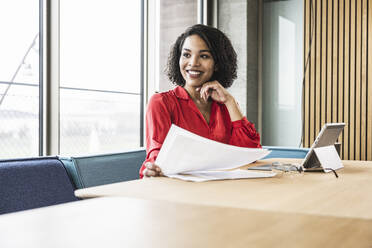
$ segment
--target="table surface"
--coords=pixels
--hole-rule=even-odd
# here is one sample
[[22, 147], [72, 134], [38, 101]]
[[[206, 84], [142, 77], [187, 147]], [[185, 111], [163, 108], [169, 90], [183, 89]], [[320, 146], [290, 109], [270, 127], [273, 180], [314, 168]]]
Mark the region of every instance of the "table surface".
[[171, 202], [120, 197], [103, 197], [4, 215], [0, 216], [0, 247], [5, 248], [27, 247], [31, 248], [62, 247], [108, 247], [112, 248], [120, 247], [290, 247], [371, 247], [372, 241], [372, 221], [368, 219], [348, 218], [254, 210]]
[[[314, 172], [298, 173], [287, 173], [271, 178], [211, 181], [198, 183], [184, 181], [162, 177], [158, 178], [149, 178], [89, 188], [75, 191], [75, 195], [82, 198], [88, 198], [104, 196], [121, 196], [154, 200], [164, 200], [171, 202], [245, 209], [276, 212], [306, 214], [326, 216], [356, 218], [372, 220], [372, 161], [343, 161], [345, 168], [338, 170], [339, 178], [335, 177], [333, 173]], [[256, 162], [256, 165], [270, 163], [274, 161], [298, 162], [301, 160], [289, 159], [269, 159]]]
[[[372, 247], [372, 220], [371, 215], [372, 203], [372, 166], [371, 162], [344, 161], [345, 168], [339, 172], [339, 179], [331, 173], [282, 174], [281, 178], [230, 180], [195, 183], [166, 178], [152, 178], [85, 189], [77, 191], [75, 195], [89, 197], [108, 196], [9, 214], [0, 215], [0, 248], [29, 247], [34, 248], [56, 247], [232, 247]], [[259, 161], [260, 164], [272, 161]]]

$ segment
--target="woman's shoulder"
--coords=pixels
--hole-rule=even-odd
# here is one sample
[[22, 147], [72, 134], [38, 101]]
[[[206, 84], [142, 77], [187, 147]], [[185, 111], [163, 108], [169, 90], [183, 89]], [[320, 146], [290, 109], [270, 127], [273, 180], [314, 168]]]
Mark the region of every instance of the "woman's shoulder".
[[163, 92], [158, 92], [152, 95], [149, 102], [151, 104], [160, 104], [162, 103], [168, 105], [176, 102], [177, 100], [177, 98], [174, 89]]
[[175, 96], [175, 90], [173, 89], [170, 90], [162, 92], [155, 92], [155, 94], [153, 94], [151, 98], [156, 99], [162, 99], [162, 98]]

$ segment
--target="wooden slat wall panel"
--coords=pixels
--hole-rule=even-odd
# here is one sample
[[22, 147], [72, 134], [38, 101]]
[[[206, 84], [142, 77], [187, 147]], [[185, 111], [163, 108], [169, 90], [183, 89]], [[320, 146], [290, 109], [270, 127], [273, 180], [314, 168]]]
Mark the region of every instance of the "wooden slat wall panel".
[[[345, 122], [347, 125], [339, 139], [342, 144], [341, 155], [343, 159], [372, 160], [372, 24], [372, 0], [305, 0], [304, 9], [304, 57], [306, 61], [309, 50], [311, 48], [309, 63], [306, 70], [303, 97], [303, 128], [303, 147], [310, 147], [325, 122]], [[313, 39], [310, 46], [312, 34], [312, 17], [314, 17], [314, 28]]]

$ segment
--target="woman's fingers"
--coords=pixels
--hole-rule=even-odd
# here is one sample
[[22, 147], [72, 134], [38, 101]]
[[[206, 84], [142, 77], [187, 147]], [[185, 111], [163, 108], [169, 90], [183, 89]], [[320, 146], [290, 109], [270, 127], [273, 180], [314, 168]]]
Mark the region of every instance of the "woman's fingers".
[[162, 174], [160, 167], [151, 162], [147, 162], [145, 165], [146, 168], [144, 169], [143, 174], [146, 177], [161, 176]]
[[206, 102], [210, 96], [214, 100], [220, 102], [226, 102], [228, 98], [228, 94], [229, 94], [218, 81], [213, 81], [204, 83], [200, 91], [201, 96]]
[[146, 168], [152, 170], [153, 170], [153, 169], [155, 165], [155, 164], [151, 162], [147, 162], [145, 165]]
[[156, 172], [152, 170], [146, 168], [146, 169], [143, 170], [143, 173], [144, 177], [151, 177], [156, 176]]
[[161, 173], [161, 170], [159, 166], [155, 165], [153, 166], [155, 167], [153, 167], [155, 171], [159, 174]]
[[200, 94], [203, 100], [206, 101], [207, 101], [209, 97], [210, 97], [212, 93], [215, 89], [214, 81], [212, 82], [208, 82], [203, 85], [200, 91]]
[[202, 96], [201, 96], [205, 102], [206, 101], [207, 101], [209, 96], [208, 95], [208, 90], [207, 92], [204, 88]]

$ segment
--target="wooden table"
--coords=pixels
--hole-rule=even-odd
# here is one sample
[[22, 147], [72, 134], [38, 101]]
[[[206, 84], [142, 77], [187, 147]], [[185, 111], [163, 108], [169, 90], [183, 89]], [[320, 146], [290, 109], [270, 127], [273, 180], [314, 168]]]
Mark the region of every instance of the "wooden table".
[[[344, 161], [345, 168], [339, 172], [339, 179], [331, 173], [284, 174], [280, 177], [265, 179], [251, 179], [195, 183], [166, 178], [153, 178], [84, 189], [76, 191], [76, 196], [89, 198], [100, 196], [108, 196], [0, 216], [0, 248], [29, 247], [34, 248], [61, 247], [199, 247], [372, 247], [372, 162]], [[258, 163], [260, 164], [270, 162], [271, 160]]]
[[103, 197], [93, 199], [4, 215], [0, 216], [0, 248], [9, 248], [26, 247], [30, 248], [69, 247], [87, 247], [91, 248], [100, 247], [194, 247], [339, 247], [371, 247], [372, 241], [372, 223], [371, 219], [353, 218], [346, 218], [255, 210], [171, 202], [120, 197], [116, 198]]
[[[214, 206], [263, 211], [306, 214], [372, 220], [372, 162], [360, 161], [343, 161], [345, 168], [338, 171], [339, 178], [335, 177], [333, 173], [310, 172], [306, 173], [288, 173], [273, 178], [213, 181], [198, 183], [166, 178], [150, 178], [89, 188], [74, 191], [77, 197], [88, 198], [103, 196], [121, 196], [181, 203]], [[271, 159], [264, 161], [259, 161], [258, 164], [268, 163], [279, 159]], [[298, 162], [299, 160], [282, 159], [281, 161]]]

